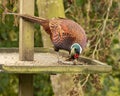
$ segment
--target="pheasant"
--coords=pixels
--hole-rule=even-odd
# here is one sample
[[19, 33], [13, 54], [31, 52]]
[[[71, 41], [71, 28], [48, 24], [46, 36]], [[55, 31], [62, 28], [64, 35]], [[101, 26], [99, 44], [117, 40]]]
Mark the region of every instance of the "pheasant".
[[44, 29], [50, 36], [50, 38], [54, 46], [55, 51], [64, 50], [68, 51], [70, 55], [70, 59], [75, 60], [77, 60], [78, 59], [80, 54], [81, 54], [87, 43], [87, 38], [84, 30], [80, 25], [73, 21], [66, 18], [56, 18], [48, 19], [40, 18], [35, 16], [31, 16], [26, 14], [8, 13], [5, 14], [10, 14], [17, 15], [30, 22], [37, 23], [41, 25]]

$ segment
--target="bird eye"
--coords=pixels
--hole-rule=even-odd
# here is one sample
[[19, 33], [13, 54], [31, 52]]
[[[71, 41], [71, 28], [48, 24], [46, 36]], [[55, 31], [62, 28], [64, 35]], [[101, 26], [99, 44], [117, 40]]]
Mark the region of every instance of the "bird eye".
[[75, 52], [77, 50], [75, 47]]

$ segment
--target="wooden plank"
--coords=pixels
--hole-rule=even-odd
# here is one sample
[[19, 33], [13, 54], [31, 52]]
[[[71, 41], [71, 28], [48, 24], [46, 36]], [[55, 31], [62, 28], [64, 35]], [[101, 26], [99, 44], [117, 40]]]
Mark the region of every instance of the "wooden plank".
[[33, 75], [31, 74], [20, 74], [19, 77], [19, 96], [33, 96]]
[[33, 73], [50, 73], [54, 74], [59, 73], [82, 73], [80, 74], [84, 73], [82, 74], [87, 73], [108, 73], [112, 71], [112, 67], [111, 66], [107, 66], [106, 64], [106, 66], [98, 65], [71, 65], [70, 67], [70, 65], [54, 66], [9, 66], [3, 65], [2, 70], [4, 70], [4, 72], [11, 73], [30, 73], [28, 74]]
[[[0, 57], [1, 61], [0, 59], [0, 64], [2, 64], [2, 70], [3, 68], [4, 72], [13, 73], [38, 73], [42, 72], [55, 73], [84, 73], [82, 72], [89, 73], [105, 73], [110, 72], [112, 71], [112, 67], [106, 64], [96, 60], [88, 58], [82, 57], [80, 57], [78, 64], [79, 65], [71, 65], [72, 61], [71, 63], [66, 62], [68, 63], [62, 64], [64, 63], [59, 63], [58, 65], [57, 61], [57, 57], [56, 54], [52, 53], [35, 53], [34, 57], [34, 61], [19, 61], [19, 54], [17, 53], [1, 53]], [[65, 57], [61, 57], [64, 55], [60, 56], [60, 60], [63, 61], [65, 60]]]
[[[4, 48], [0, 48], [0, 53], [12, 53], [17, 52], [15, 53], [19, 52], [19, 48], [15, 47], [10, 48], [6, 48], [2, 47]], [[34, 52], [43, 52], [41, 53], [48, 52], [54, 52], [54, 50], [50, 48], [37, 47], [35, 47], [34, 50]]]
[[[32, 23], [30, 23], [26, 21], [21, 18], [20, 19], [20, 25], [19, 30], [20, 28], [19, 37], [19, 52], [20, 54], [19, 59], [24, 61], [25, 60], [29, 61], [33, 60], [34, 56], [34, 29]], [[25, 14], [34, 15], [34, 0], [20, 0], [20, 14]]]

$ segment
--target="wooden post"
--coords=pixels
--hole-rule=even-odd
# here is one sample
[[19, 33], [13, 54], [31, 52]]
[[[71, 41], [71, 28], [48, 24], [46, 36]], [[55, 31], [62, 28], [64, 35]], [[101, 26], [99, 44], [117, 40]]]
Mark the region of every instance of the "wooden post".
[[[26, 21], [21, 18], [20, 19], [20, 25], [19, 29], [20, 27], [19, 38], [19, 55], [20, 53], [19, 59], [23, 61], [25, 60], [29, 61], [33, 60], [34, 54], [34, 32], [32, 23]], [[34, 15], [34, 0], [20, 0], [20, 14], [25, 14]]]
[[[32, 23], [30, 23], [26, 21], [21, 18], [20, 19], [20, 25], [19, 29], [20, 27], [19, 38], [19, 59], [23, 61], [32, 61], [34, 57], [34, 31]], [[20, 74], [19, 77], [19, 96], [33, 96], [33, 75], [31, 74]], [[34, 0], [22, 0], [18, 1], [20, 2], [20, 14], [25, 14], [34, 15]]]
[[33, 75], [25, 74], [20, 74], [19, 77], [19, 82], [20, 80], [19, 85], [19, 96], [33, 96]]

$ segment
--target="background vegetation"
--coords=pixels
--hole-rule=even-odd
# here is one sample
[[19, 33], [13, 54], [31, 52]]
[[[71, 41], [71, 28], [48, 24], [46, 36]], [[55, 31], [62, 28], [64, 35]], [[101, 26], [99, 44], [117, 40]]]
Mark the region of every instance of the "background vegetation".
[[[100, 80], [101, 84], [96, 84], [96, 82], [99, 82], [99, 79], [93, 79], [91, 75], [88, 81], [84, 87], [83, 87], [85, 94], [85, 96], [119, 96], [120, 94], [120, 67], [119, 69], [120, 63], [120, 12], [120, 1], [118, 0], [64, 0], [65, 13], [67, 18], [72, 19], [80, 24], [86, 31], [88, 39], [88, 44], [86, 49], [83, 55], [105, 62], [110, 65], [113, 66], [113, 72], [109, 74], [100, 74]], [[8, 11], [13, 12], [17, 12], [19, 11], [18, 4], [18, 0], [0, 0], [0, 47], [18, 47], [18, 34], [19, 36], [18, 31], [19, 29], [18, 24], [18, 20], [13, 17], [15, 16], [8, 16], [4, 17], [4, 15], [2, 15], [3, 12]], [[18, 89], [17, 91], [18, 84], [18, 81], [15, 75], [4, 74], [0, 74], [0, 96], [17, 96]], [[49, 75], [45, 74], [44, 74], [40, 76], [35, 76], [35, 80], [34, 84], [35, 90], [35, 95], [33, 96], [52, 96], [53, 92], [50, 83]], [[40, 29], [39, 25], [35, 24], [35, 46], [42, 46], [41, 40]], [[37, 10], [37, 6], [34, 8], [36, 8], [35, 15], [38, 16]]]

